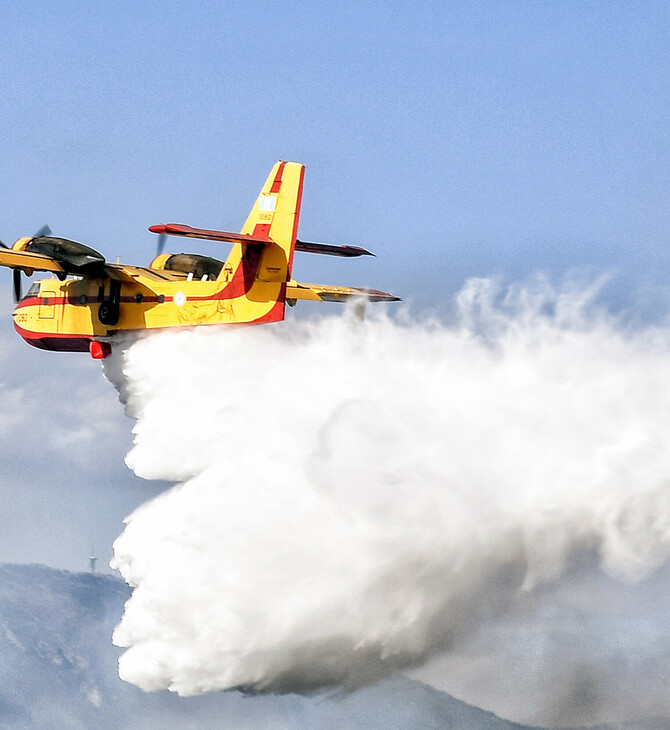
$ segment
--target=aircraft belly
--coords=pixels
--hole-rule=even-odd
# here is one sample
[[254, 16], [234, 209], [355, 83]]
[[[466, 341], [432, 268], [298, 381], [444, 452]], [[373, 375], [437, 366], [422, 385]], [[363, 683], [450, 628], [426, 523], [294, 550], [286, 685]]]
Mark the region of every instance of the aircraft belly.
[[15, 319], [14, 325], [19, 335], [29, 344], [39, 349], [54, 351], [87, 352], [89, 348], [90, 337], [56, 333], [47, 331], [36, 331], [25, 329], [18, 324]]

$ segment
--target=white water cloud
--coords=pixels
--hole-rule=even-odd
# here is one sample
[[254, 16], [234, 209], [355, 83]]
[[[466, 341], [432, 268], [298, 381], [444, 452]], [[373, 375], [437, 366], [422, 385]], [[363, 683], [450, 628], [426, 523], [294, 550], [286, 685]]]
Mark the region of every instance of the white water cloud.
[[420, 663], [504, 607], [511, 597], [560, 576], [577, 548], [597, 550], [603, 569], [623, 580], [637, 580], [665, 560], [670, 549], [670, 454], [664, 437], [670, 430], [670, 332], [660, 328], [629, 331], [598, 311], [592, 302], [596, 288], [555, 291], [543, 280], [501, 293], [491, 281], [471, 281], [458, 298], [459, 316], [452, 325], [378, 318], [359, 324], [344, 316], [267, 328], [197, 330], [158, 334], [136, 341], [112, 356], [106, 368], [136, 422], [128, 464], [139, 476], [183, 481], [130, 515], [111, 562], [135, 589], [113, 640], [128, 649], [120, 659], [120, 676], [148, 690], [167, 688], [185, 695], [237, 686], [259, 691], [305, 691], [328, 683], [355, 686], [399, 667]]

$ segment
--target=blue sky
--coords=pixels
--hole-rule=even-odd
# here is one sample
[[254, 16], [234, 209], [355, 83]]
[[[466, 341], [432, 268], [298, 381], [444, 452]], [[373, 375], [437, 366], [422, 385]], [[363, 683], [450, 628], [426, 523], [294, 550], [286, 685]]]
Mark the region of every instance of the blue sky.
[[[171, 221], [206, 227], [239, 228], [273, 162], [292, 158], [308, 165], [300, 234], [306, 240], [364, 245], [377, 253], [375, 260], [352, 261], [303, 256], [296, 260], [295, 277], [310, 282], [375, 286], [399, 294], [418, 308], [443, 309], [467, 277], [497, 275], [516, 281], [541, 270], [559, 279], [573, 269], [591, 276], [610, 271], [619, 277], [613, 297], [650, 315], [666, 314], [670, 180], [670, 8], [665, 2], [502, 2], [458, 3], [120, 2], [109, 4], [27, 2], [4, 7], [0, 67], [2, 171], [0, 178], [0, 236], [7, 244], [48, 222], [56, 234], [91, 244], [113, 260], [147, 264], [156, 246], [148, 225]], [[120, 516], [145, 497], [120, 461], [129, 441], [130, 423], [121, 417], [115, 394], [89, 359], [36, 352], [11, 339], [9, 277], [6, 271], [3, 340], [6, 388], [21, 389], [55, 415], [46, 421], [69, 422], [73, 373], [90, 398], [103, 400], [115, 420], [108, 467], [135, 497], [89, 495], [96, 469], [50, 452], [69, 510], [100, 511], [78, 543], [28, 550], [30, 558], [69, 568], [91, 533], [104, 534], [104, 544], [120, 531]], [[26, 454], [17, 446], [5, 452], [6, 474], [24, 474]], [[201, 242], [199, 251], [222, 256], [221, 245]], [[47, 506], [42, 518], [57, 520], [57, 508]], [[12, 543], [12, 560], [21, 558], [21, 543]], [[25, 519], [20, 496], [13, 509]], [[49, 498], [32, 496], [31, 509]]]
[[664, 284], [668, 267], [669, 132], [670, 10], [664, 2], [503, 2], [465, 3], [151, 3], [92, 6], [82, 3], [23, 3], [5, 9], [0, 88], [4, 109], [0, 125], [3, 141], [2, 238], [10, 241], [48, 222], [56, 232], [100, 248], [107, 256], [135, 262], [149, 260], [154, 244], [146, 226], [169, 220], [231, 228], [239, 226], [274, 160], [295, 159], [308, 165], [301, 232], [305, 239], [366, 244], [379, 255], [377, 261], [348, 263], [299, 259], [295, 274], [301, 278], [386, 287], [425, 306], [440, 304], [470, 275], [504, 274], [515, 279], [541, 268], [557, 275], [572, 268], [612, 270], [634, 278], [637, 289]]

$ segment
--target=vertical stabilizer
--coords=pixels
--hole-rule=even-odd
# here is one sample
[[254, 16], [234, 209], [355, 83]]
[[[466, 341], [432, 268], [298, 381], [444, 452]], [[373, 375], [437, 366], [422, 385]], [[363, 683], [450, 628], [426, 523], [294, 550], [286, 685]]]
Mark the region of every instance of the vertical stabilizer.
[[268, 177], [242, 229], [242, 233], [251, 235], [255, 238], [269, 238], [288, 250], [295, 243], [297, 232], [302, 192], [304, 165], [294, 162], [277, 162]]
[[251, 303], [273, 303], [272, 312], [263, 316], [262, 321], [275, 321], [283, 319], [286, 287], [290, 275], [297, 234], [304, 173], [304, 166], [300, 163], [279, 161], [274, 165], [240, 233], [251, 236], [256, 242], [235, 243], [218, 279], [231, 284], [236, 296], [241, 295]]
[[263, 281], [289, 281], [298, 226], [304, 173], [304, 167], [301, 163], [280, 161], [275, 164], [262, 189], [240, 233], [251, 235], [254, 239], [268, 239], [274, 242], [277, 246], [265, 246], [262, 254], [257, 277]]

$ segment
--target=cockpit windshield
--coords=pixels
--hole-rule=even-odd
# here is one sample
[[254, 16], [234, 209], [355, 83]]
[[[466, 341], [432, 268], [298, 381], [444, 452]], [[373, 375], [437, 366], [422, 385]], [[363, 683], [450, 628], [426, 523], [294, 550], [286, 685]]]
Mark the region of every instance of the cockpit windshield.
[[40, 287], [40, 282], [34, 282], [30, 287], [22, 299], [28, 299], [26, 298], [34, 297], [39, 295]]

